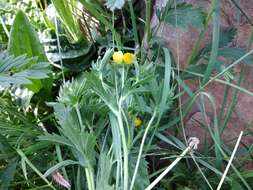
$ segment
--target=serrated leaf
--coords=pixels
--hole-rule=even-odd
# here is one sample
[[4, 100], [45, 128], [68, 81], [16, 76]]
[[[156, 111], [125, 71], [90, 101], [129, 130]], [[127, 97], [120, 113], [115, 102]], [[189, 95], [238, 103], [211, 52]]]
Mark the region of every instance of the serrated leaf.
[[[12, 55], [13, 56], [8, 56], [1, 60], [0, 61], [0, 85], [3, 87], [8, 87], [12, 84], [17, 85], [25, 85], [32, 84], [31, 78], [32, 79], [43, 79], [48, 78], [48, 74], [52, 73], [51, 72], [49, 68], [49, 64], [47, 63], [41, 63], [33, 64], [33, 65], [29, 67], [28, 66], [30, 61], [35, 59], [29, 59], [24, 55], [19, 56], [15, 57]], [[23, 70], [21, 69], [26, 67], [28, 67], [27, 69]]]
[[[235, 36], [237, 33], [236, 29], [232, 27], [231, 27], [229, 28], [228, 28], [222, 31], [220, 31], [219, 46], [219, 48], [223, 48], [233, 41], [235, 37]], [[200, 54], [206, 54], [210, 52], [211, 50], [211, 45], [212, 45], [210, 41], [209, 45], [208, 43], [205, 48], [201, 50]]]
[[[178, 5], [177, 4], [177, 9], [172, 8], [168, 10], [164, 20], [166, 22], [173, 25], [173, 26], [177, 26], [175, 25], [182, 27], [186, 27], [190, 26], [190, 25], [194, 27], [199, 28], [203, 27], [203, 23], [205, 18], [205, 15], [203, 11], [199, 8], [193, 7], [192, 5], [183, 3]], [[176, 19], [177, 17], [177, 21]]]
[[109, 182], [111, 174], [112, 166], [113, 164], [108, 154], [102, 152], [99, 157], [98, 172], [97, 172], [96, 189], [99, 190], [105, 190], [103, 189], [110, 190], [114, 190], [115, 188], [113, 186], [109, 185]]
[[219, 46], [220, 48], [225, 46], [229, 44], [228, 43], [232, 42], [234, 40], [236, 33], [237, 35], [237, 30], [235, 28], [231, 27], [227, 28], [224, 30], [220, 32]]
[[13, 55], [5, 57], [1, 60], [0, 61], [0, 73], [6, 72], [12, 69], [18, 69], [26, 65], [27, 65], [30, 60], [30, 59], [27, 58], [26, 55], [22, 55], [15, 57]]
[[[232, 61], [236, 61], [237, 60], [246, 54], [248, 52], [245, 49], [241, 48], [226, 47], [221, 49], [218, 52], [218, 56], [220, 56]], [[253, 56], [251, 56], [253, 55], [249, 56], [242, 60], [243, 63], [249, 65], [253, 63]]]
[[73, 147], [73, 145], [68, 139], [63, 136], [58, 135], [54, 134], [47, 134], [43, 136], [39, 136], [39, 140], [43, 141], [47, 141], [59, 144], [65, 145], [71, 147]]
[[82, 132], [81, 134], [80, 130], [74, 128], [68, 127], [65, 128], [61, 130], [61, 132], [73, 145], [75, 148], [73, 150], [77, 159], [78, 159], [81, 165], [85, 167], [87, 166], [94, 165], [95, 163], [95, 151], [94, 149], [96, 142], [95, 136], [87, 132]]
[[122, 9], [123, 5], [124, 7], [125, 1], [126, 0], [107, 0], [105, 4], [107, 8], [111, 10], [112, 11], [114, 11], [116, 9]]
[[20, 72], [13, 75], [15, 77], [22, 77], [30, 79], [44, 79], [49, 77], [48, 74], [52, 72], [49, 69], [49, 64], [47, 63], [38, 63], [31, 66], [31, 67], [25, 70]]

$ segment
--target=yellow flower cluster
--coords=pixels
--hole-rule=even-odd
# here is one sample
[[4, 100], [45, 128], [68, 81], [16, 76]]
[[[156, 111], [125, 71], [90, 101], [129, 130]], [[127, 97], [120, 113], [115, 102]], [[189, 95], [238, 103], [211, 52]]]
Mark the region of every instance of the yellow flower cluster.
[[137, 117], [135, 117], [133, 123], [134, 123], [134, 127], [138, 128], [142, 125], [142, 121], [141, 118]]
[[122, 51], [117, 51], [116, 53], [115, 51], [112, 57], [113, 58], [113, 62], [119, 64], [123, 64], [121, 63], [127, 64], [129, 65], [133, 63], [135, 59], [135, 55], [132, 53], [124, 53], [124, 55]]

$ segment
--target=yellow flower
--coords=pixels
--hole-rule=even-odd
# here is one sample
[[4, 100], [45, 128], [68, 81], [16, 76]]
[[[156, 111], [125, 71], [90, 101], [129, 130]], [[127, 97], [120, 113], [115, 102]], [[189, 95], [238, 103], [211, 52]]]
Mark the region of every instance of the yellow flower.
[[123, 59], [123, 55], [122, 51], [116, 51], [118, 52], [114, 52], [112, 58], [113, 56], [113, 62], [120, 64], [122, 63]]
[[142, 125], [142, 121], [139, 117], [135, 117], [134, 120], [134, 127], [138, 128]]
[[124, 53], [123, 58], [124, 63], [128, 64], [132, 64], [134, 62], [135, 56], [134, 54], [130, 53]]

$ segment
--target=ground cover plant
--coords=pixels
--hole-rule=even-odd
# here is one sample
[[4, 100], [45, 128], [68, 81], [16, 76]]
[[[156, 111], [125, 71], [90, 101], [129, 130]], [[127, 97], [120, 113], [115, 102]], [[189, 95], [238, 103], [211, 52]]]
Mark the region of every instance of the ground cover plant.
[[[131, 190], [170, 189], [176, 190], [215, 189], [251, 189], [253, 184], [252, 143], [252, 123], [243, 121], [252, 119], [250, 106], [253, 102], [251, 85], [252, 44], [252, 19], [243, 0], [239, 2], [232, 0], [228, 2], [215, 0], [199, 2], [175, 0], [161, 1], [147, 0], [143, 1], [135, 0], [35, 0], [1, 0], [0, 5], [0, 184], [0, 190], [17, 189]], [[249, 26], [249, 31], [243, 42], [238, 39], [241, 34], [241, 26]], [[237, 24], [226, 24], [226, 15], [236, 15]], [[234, 117], [239, 110], [245, 120], [237, 122]], [[242, 95], [246, 99], [248, 106], [240, 103]]]

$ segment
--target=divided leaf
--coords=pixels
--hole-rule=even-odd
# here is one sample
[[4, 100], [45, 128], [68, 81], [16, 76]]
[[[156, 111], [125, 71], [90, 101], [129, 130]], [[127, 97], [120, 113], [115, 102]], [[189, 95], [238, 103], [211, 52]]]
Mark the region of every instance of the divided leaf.
[[52, 73], [51, 72], [49, 68], [49, 64], [44, 62], [45, 63], [38, 63], [31, 66], [24, 70], [21, 69], [24, 68], [28, 66], [29, 62], [33, 61], [33, 59], [29, 59], [24, 55], [20, 55], [22, 56], [13, 57], [15, 56], [9, 56], [1, 60], [0, 61], [0, 86], [4, 87], [8, 87], [12, 84], [17, 85], [24, 85], [31, 84], [33, 79], [43, 79], [48, 78], [48, 74]]
[[203, 11], [200, 8], [194, 7], [192, 5], [184, 3], [181, 4], [177, 5], [177, 7], [176, 9], [173, 7], [170, 8], [165, 15], [164, 21], [175, 26], [176, 26], [177, 23], [177, 26], [183, 27], [187, 27], [190, 25], [194, 27], [199, 28], [203, 27], [204, 19], [205, 19], [205, 15]]

